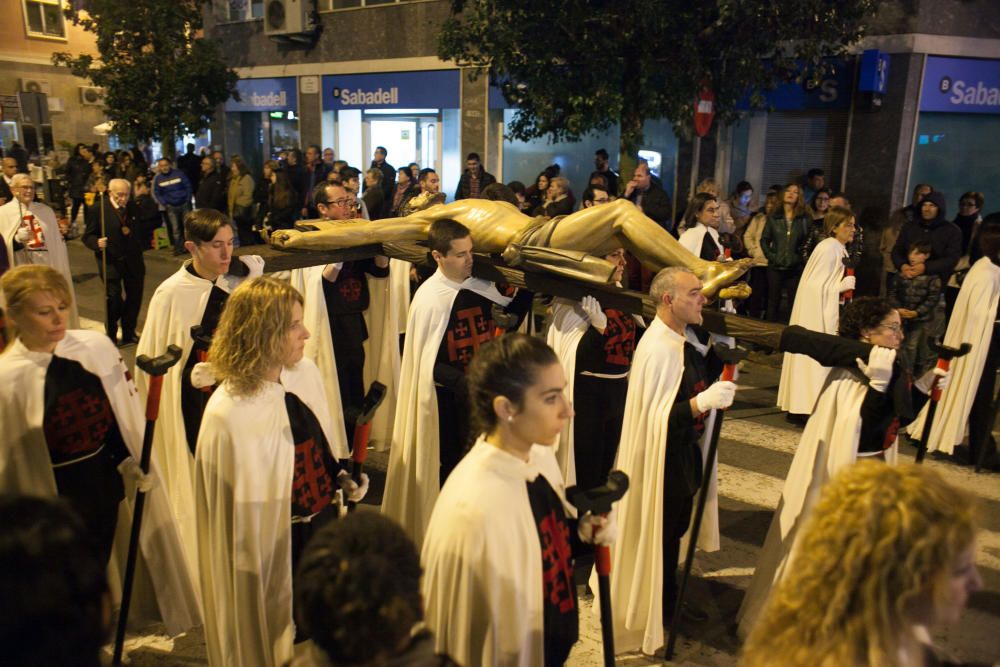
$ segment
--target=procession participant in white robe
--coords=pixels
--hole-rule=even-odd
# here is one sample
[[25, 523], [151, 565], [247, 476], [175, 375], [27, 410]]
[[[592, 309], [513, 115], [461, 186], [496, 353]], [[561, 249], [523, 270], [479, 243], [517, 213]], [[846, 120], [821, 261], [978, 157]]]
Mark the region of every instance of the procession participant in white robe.
[[[844, 260], [846, 256], [846, 246], [854, 237], [855, 219], [851, 210], [833, 206], [824, 218], [824, 224], [828, 237], [817, 245], [806, 265], [799, 283], [790, 319], [790, 325], [797, 325], [819, 332], [832, 334], [837, 333], [841, 293], [855, 288], [855, 277], [844, 275]], [[812, 412], [830, 369], [803, 355], [784, 353], [776, 405], [789, 414], [789, 418], [803, 423]]]
[[793, 566], [798, 532], [807, 519], [825, 484], [840, 470], [861, 458], [875, 458], [894, 465], [897, 460], [897, 431], [910, 423], [927, 398], [934, 376], [946, 387], [949, 379], [942, 371], [931, 370], [912, 383], [908, 369], [896, 361], [896, 352], [903, 340], [902, 319], [889, 300], [863, 296], [845, 307], [840, 323], [840, 336], [874, 344], [866, 362], [858, 359], [855, 367], [838, 367], [831, 372], [797, 448], [751, 582], [738, 615], [740, 636], [746, 637], [752, 628], [773, 586]]
[[[718, 511], [715, 467], [704, 473], [705, 456], [716, 410], [730, 406], [735, 396], [735, 383], [717, 380], [722, 364], [697, 337], [693, 328], [701, 323], [704, 298], [701, 281], [686, 268], [670, 267], [656, 274], [649, 293], [657, 304], [657, 314], [637, 346], [630, 374], [622, 436], [615, 467], [630, 476], [630, 487], [619, 508], [620, 538], [611, 549], [614, 568], [611, 585], [616, 651], [641, 650], [650, 655], [664, 643], [664, 627], [670, 623], [676, 601], [678, 583], [676, 577], [682, 538], [688, 532], [693, 505], [703, 474], [713, 475], [698, 545], [706, 550], [719, 549]], [[693, 620], [705, 618], [703, 613], [689, 606], [685, 615]]]
[[517, 333], [501, 337], [485, 345], [473, 360], [469, 376], [472, 410], [482, 433], [471, 451], [458, 465], [445, 484], [430, 521], [421, 559], [424, 567], [423, 591], [427, 622], [435, 637], [437, 650], [464, 666], [517, 665], [526, 667], [562, 665], [578, 637], [579, 616], [573, 574], [574, 542], [611, 543], [614, 531], [611, 518], [586, 515], [577, 523], [575, 510], [566, 501], [562, 479], [552, 449], [573, 410], [565, 394], [566, 381], [557, 356], [540, 339]]
[[[951, 368], [955, 380], [942, 395], [933, 422], [928, 442], [928, 450], [952, 454], [957, 446], [963, 443], [968, 429], [972, 464], [978, 464], [982, 447], [986, 449], [982, 461], [992, 466], [997, 451], [989, 442], [993, 419], [993, 391], [998, 350], [994, 341], [1000, 296], [1000, 227], [985, 222], [980, 232], [980, 245], [984, 256], [973, 264], [961, 286], [944, 339], [945, 346], [958, 347], [963, 343], [971, 343], [972, 349], [968, 354], [952, 361]], [[911, 436], [919, 438], [922, 434], [927, 411], [908, 429]], [[988, 387], [983, 391], [980, 386], [987, 383]]]
[[[567, 394], [573, 398], [575, 413], [561, 433], [556, 455], [566, 485], [593, 488], [602, 485], [614, 462], [620, 438], [630, 365], [643, 320], [616, 309], [605, 308], [591, 295], [578, 302], [557, 297], [553, 300], [551, 321], [547, 333], [547, 342], [557, 353], [568, 381]], [[619, 249], [603, 258], [616, 265], [615, 280], [620, 282], [626, 263], [624, 249]]]
[[0, 234], [5, 246], [3, 251], [10, 267], [27, 264], [39, 264], [53, 267], [64, 276], [69, 286], [72, 302], [69, 317], [69, 329], [79, 328], [77, 308], [66, 244], [52, 208], [43, 203], [34, 201], [35, 184], [28, 174], [16, 174], [11, 181], [11, 187], [14, 197], [0, 208]]
[[[0, 282], [10, 308], [8, 315], [17, 337], [0, 358], [0, 421], [5, 431], [0, 453], [0, 492], [63, 497], [81, 517], [100, 552], [101, 561], [108, 564], [114, 540], [124, 546], [131, 528], [130, 512], [119, 513], [120, 502], [136, 488], [148, 493], [141, 537], [141, 554], [153, 585], [154, 600], [144, 600], [141, 608], [157, 612], [173, 635], [200, 623], [196, 597], [185, 565], [170, 508], [162, 488], [158, 487], [155, 466], [145, 475], [137, 463], [141, 453], [144, 426], [143, 409], [137, 391], [115, 345], [103, 333], [67, 329], [71, 295], [64, 277], [50, 266], [28, 265], [9, 270]], [[125, 549], [119, 548], [111, 561], [111, 578], [119, 582]]]
[[[184, 221], [185, 245], [192, 259], [158, 286], [149, 304], [142, 335], [137, 348], [137, 355], [161, 355], [171, 343], [182, 348], [181, 360], [164, 375], [159, 424], [154, 434], [152, 456], [159, 469], [181, 531], [182, 542], [190, 571], [197, 580], [197, 563], [193, 487], [193, 456], [202, 414], [210, 396], [211, 387], [198, 388], [191, 383], [191, 375], [197, 363], [204, 360], [207, 349], [206, 344], [194, 342], [191, 335], [191, 326], [201, 325], [208, 336], [214, 331], [229, 294], [244, 278], [228, 274], [232, 259], [234, 231], [227, 217], [213, 209], [199, 209], [188, 214]], [[264, 261], [258, 256], [242, 256], [240, 268], [248, 268], [250, 275], [261, 275]], [[138, 384], [140, 393], [144, 399], [148, 392], [148, 377], [139, 373]]]
[[399, 522], [419, 547], [441, 486], [464, 454], [469, 443], [467, 368], [480, 346], [498, 335], [492, 309], [495, 304], [521, 317], [530, 309], [532, 294], [522, 290], [513, 299], [501, 295], [493, 283], [472, 277], [472, 240], [466, 227], [452, 220], [440, 220], [432, 223], [429, 235], [430, 252], [439, 269], [418, 288], [409, 311], [400, 380], [400, 395], [397, 404], [382, 512]]
[[205, 614], [205, 633], [210, 665], [276, 667], [290, 660], [295, 631], [292, 612], [293, 574], [298, 559], [313, 531], [336, 516], [335, 494], [342, 488], [350, 501], [360, 502], [368, 488], [366, 476], [360, 488], [339, 465], [330, 446], [332, 432], [328, 408], [317, 366], [302, 357], [309, 332], [303, 323], [302, 296], [287, 283], [269, 276], [246, 281], [231, 295], [208, 353], [212, 371], [221, 384], [211, 397], [203, 417], [195, 457], [195, 493], [201, 589]]

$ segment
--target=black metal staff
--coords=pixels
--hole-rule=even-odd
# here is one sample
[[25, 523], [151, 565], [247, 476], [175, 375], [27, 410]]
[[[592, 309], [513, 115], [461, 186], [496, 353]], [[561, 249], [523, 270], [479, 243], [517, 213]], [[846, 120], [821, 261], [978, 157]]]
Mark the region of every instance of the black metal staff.
[[[163, 379], [168, 370], [178, 362], [182, 354], [181, 347], [174, 345], [169, 345], [165, 354], [152, 358], [141, 354], [136, 360], [136, 366], [151, 376], [146, 405], [146, 419], [140, 463], [140, 468], [144, 474], [148, 473], [155, 425], [158, 415]], [[122, 598], [115, 640], [112, 664], [116, 666], [121, 665], [132, 588], [138, 552], [145, 497], [145, 493], [141, 489], [137, 489], [122, 592]]]
[[[714, 469], [722, 421], [723, 411], [717, 410], [711, 434], [709, 449], [707, 456], [696, 510], [689, 540], [684, 570], [676, 601], [670, 628], [669, 639], [665, 649], [665, 660], [671, 660], [673, 656], [679, 619], [691, 571], [707, 498], [711, 476], [710, 472]], [[720, 380], [725, 381], [732, 381], [735, 376], [737, 364], [748, 355], [747, 351], [737, 347], [731, 348], [723, 343], [716, 343], [713, 348], [716, 355], [725, 363]]]
[[[623, 471], [614, 470], [609, 473], [606, 485], [585, 491], [575, 486], [566, 490], [567, 499], [575, 506], [581, 516], [588, 511], [595, 515], [606, 514], [611, 511], [613, 503], [618, 501], [629, 488], [629, 478]], [[595, 554], [595, 566], [598, 577], [604, 663], [605, 667], [614, 667], [614, 639], [610, 587], [611, 560], [609, 546], [597, 544]]]

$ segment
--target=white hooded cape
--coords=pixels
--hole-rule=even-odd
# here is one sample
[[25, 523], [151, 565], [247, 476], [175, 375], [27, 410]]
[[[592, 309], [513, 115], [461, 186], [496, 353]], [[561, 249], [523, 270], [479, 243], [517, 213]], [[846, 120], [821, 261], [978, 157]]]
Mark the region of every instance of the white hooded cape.
[[472, 450], [461, 461], [446, 481], [428, 527], [421, 558], [424, 569], [422, 588], [426, 609], [426, 621], [435, 636], [435, 649], [466, 667], [486, 665], [535, 667], [543, 665], [543, 585], [541, 547], [526, 485], [541, 473], [561, 499], [568, 516], [577, 515], [565, 500], [563, 483], [551, 447], [534, 445], [526, 462], [485, 442], [481, 436]]
[[[181, 533], [181, 540], [188, 566], [194, 580], [198, 580], [194, 499], [193, 494], [193, 459], [187, 442], [181, 405], [181, 385], [182, 373], [193, 346], [190, 328], [201, 323], [213, 283], [193, 275], [187, 269], [190, 259], [176, 272], [159, 285], [150, 301], [141, 338], [135, 354], [153, 357], [163, 354], [171, 343], [182, 348], [182, 357], [164, 376], [159, 417], [152, 448], [152, 459], [157, 465]], [[226, 274], [217, 279], [214, 284], [230, 293], [243, 280]], [[143, 400], [147, 398], [149, 377], [139, 372], [137, 384]]]
[[[623, 652], [640, 649], [650, 655], [664, 644], [662, 609], [663, 567], [662, 543], [664, 470], [669, 418], [683, 376], [685, 339], [673, 331], [659, 318], [654, 318], [637, 346], [630, 373], [622, 435], [615, 467], [629, 475], [629, 490], [618, 505], [619, 537], [612, 546], [611, 592], [616, 651]], [[699, 547], [710, 552], [719, 548], [719, 538], [716, 466], [704, 473], [712, 475], [699, 539]], [[703, 456], [707, 456], [707, 442], [714, 424], [714, 412], [705, 421], [705, 436], [702, 441]], [[686, 546], [681, 544], [681, 558], [686, 554]], [[597, 587], [592, 579], [591, 587], [596, 591]]]
[[350, 456], [346, 438], [354, 435], [346, 433], [338, 379], [338, 374], [329, 321], [329, 316], [323, 289], [323, 265], [290, 270], [290, 284], [302, 294], [304, 301], [303, 320], [311, 335], [305, 345], [304, 357], [315, 363], [319, 370], [327, 401], [334, 437], [329, 441], [337, 459], [344, 459]]
[[267, 383], [253, 398], [234, 396], [225, 382], [213, 394], [203, 416], [195, 460], [195, 492], [200, 573], [209, 664], [215, 667], [279, 667], [291, 659], [294, 634], [292, 607], [291, 502], [295, 449], [284, 397], [286, 391], [295, 394], [315, 415], [330, 443], [333, 431], [319, 371], [314, 363], [304, 358], [295, 367], [283, 369], [280, 383]]
[[438, 270], [421, 285], [414, 296], [408, 315], [399, 386], [400, 390], [396, 408], [382, 512], [399, 523], [419, 548], [440, 490], [440, 450], [438, 413], [433, 371], [443, 336], [447, 327], [453, 303], [460, 289], [473, 291], [502, 306], [509, 305], [510, 299], [501, 295], [492, 283], [478, 278], [469, 278], [460, 284], [450, 280]]
[[[844, 272], [845, 247], [833, 237], [824, 240], [817, 245], [805, 267], [796, 293], [790, 319], [790, 325], [798, 325], [814, 331], [835, 335], [838, 329], [840, 300], [840, 285]], [[810, 415], [830, 370], [805, 355], [784, 353], [776, 404], [783, 410], [795, 414]]]
[[712, 236], [713, 240], [720, 250], [720, 255], [722, 250], [722, 245], [719, 238], [718, 230], [711, 229], [704, 225], [699, 223], [685, 230], [679, 237], [679, 243], [697, 257], [700, 257], [704, 241], [704, 235], [709, 234]]
[[[547, 332], [547, 343], [556, 352], [568, 383], [564, 393], [570, 398], [574, 397], [576, 355], [579, 344], [590, 325], [578, 302], [556, 297], [552, 304], [552, 319]], [[555, 455], [563, 478], [567, 487], [575, 486], [576, 482], [574, 435], [574, 419], [569, 418], [561, 433]]]
[[[0, 448], [0, 492], [57, 497], [57, 488], [43, 431], [45, 376], [53, 354], [30, 351], [17, 339], [0, 358], [0, 419], [4, 432], [3, 444]], [[143, 591], [138, 577], [133, 609], [156, 607], [170, 634], [178, 634], [200, 623], [199, 610], [193, 582], [185, 566], [174, 518], [162, 485], [158, 485], [146, 495], [140, 543], [143, 567], [152, 579], [153, 592]], [[100, 378], [126, 445], [136, 461], [140, 460], [145, 422], [143, 406], [117, 349], [103, 333], [71, 329], [55, 349], [55, 355], [79, 362], [84, 369]], [[126, 483], [109, 571], [109, 580], [115, 595], [119, 596], [132, 520], [132, 509], [136, 491], [133, 485]], [[155, 464], [151, 464], [150, 474], [159, 477]], [[155, 594], [155, 602], [140, 599]]]
[[[44, 264], [57, 270], [66, 278], [72, 299], [68, 329], [79, 329], [79, 320], [76, 300], [66, 244], [58, 225], [54, 211], [48, 206], [39, 202], [33, 202], [30, 206], [30, 211], [42, 228], [47, 251], [37, 252], [22, 250], [15, 253], [13, 246], [15, 234], [21, 222], [24, 206], [15, 198], [0, 207], [0, 234], [5, 244], [3, 252], [7, 253], [10, 268], [24, 264]], [[4, 306], [2, 293], [0, 295], [0, 307]]]
[[[869, 387], [853, 370], [833, 369], [803, 433], [788, 473], [779, 503], [774, 515], [751, 582], [738, 614], [739, 632], [742, 637], [748, 636], [766, 601], [771, 590], [791, 565], [796, 536], [808, 518], [826, 483], [841, 469], [857, 461], [862, 422], [860, 411]], [[886, 462], [893, 465], [898, 461], [898, 450], [895, 444], [885, 452]]]
[[406, 316], [410, 300], [410, 284], [409, 275], [411, 263], [396, 259], [389, 259], [389, 276], [386, 280], [368, 276], [370, 304], [365, 316], [369, 337], [365, 344], [364, 382], [367, 388], [376, 380], [386, 386], [386, 395], [372, 421], [370, 440], [377, 452], [388, 450], [392, 440], [392, 433], [395, 410], [398, 398], [401, 361], [399, 335], [405, 331]]
[[[964, 441], [971, 409], [981, 378], [992, 337], [1000, 290], [1000, 268], [985, 257], [977, 261], [968, 272], [960, 290], [944, 339], [945, 345], [957, 347], [966, 342], [973, 344], [970, 353], [951, 362], [951, 382], [943, 392], [934, 418], [928, 443], [928, 451], [940, 451], [951, 455], [955, 447]], [[914, 438], [921, 438], [928, 409], [926, 405], [907, 430]]]

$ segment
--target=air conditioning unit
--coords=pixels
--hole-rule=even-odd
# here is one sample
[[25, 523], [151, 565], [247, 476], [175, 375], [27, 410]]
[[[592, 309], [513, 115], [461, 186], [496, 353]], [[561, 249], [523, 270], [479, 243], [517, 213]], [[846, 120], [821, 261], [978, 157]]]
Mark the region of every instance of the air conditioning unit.
[[266, 0], [264, 16], [264, 33], [269, 36], [284, 36], [298, 35], [312, 32], [314, 28], [311, 17], [313, 5], [313, 0]]
[[82, 105], [87, 105], [102, 106], [104, 103], [104, 89], [99, 87], [89, 86], [80, 86], [80, 97]]
[[52, 87], [50, 82], [43, 80], [22, 78], [20, 81], [20, 91], [25, 92], [33, 92], [42, 93], [48, 96], [52, 96]]

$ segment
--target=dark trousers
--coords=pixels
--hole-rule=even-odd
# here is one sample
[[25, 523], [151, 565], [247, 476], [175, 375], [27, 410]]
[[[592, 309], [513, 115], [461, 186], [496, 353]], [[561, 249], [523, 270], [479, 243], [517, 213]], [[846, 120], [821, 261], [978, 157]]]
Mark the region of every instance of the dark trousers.
[[594, 488], [603, 484], [614, 463], [621, 435], [628, 379], [605, 379], [584, 375], [576, 375], [574, 390], [574, 456], [578, 486], [584, 489]]
[[468, 409], [467, 401], [464, 397], [460, 399], [454, 392], [447, 388], [438, 386], [436, 390], [438, 407], [440, 455], [440, 474], [439, 481], [442, 486], [452, 471], [464, 455], [469, 445], [469, 432]]
[[[337, 373], [348, 444], [352, 446], [356, 421], [365, 395], [364, 376], [364, 367], [365, 357], [363, 345], [363, 341], [342, 341], [339, 345], [335, 336], [333, 345], [337, 368]], [[337, 315], [330, 315], [332, 320]]]
[[70, 222], [70, 226], [73, 227], [80, 209], [85, 207], [85, 200], [82, 198], [72, 198], [72, 202]]
[[124, 497], [124, 486], [116, 464], [105, 447], [101, 452], [80, 462], [52, 468], [59, 496], [65, 499], [82, 520], [101, 558], [101, 563], [107, 563], [110, 557], [118, 516], [119, 503]]
[[682, 538], [688, 530], [692, 514], [694, 496], [680, 495], [671, 495], [668, 488], [664, 488], [664, 494], [662, 550], [663, 560], [663, 580], [662, 609], [663, 621], [665, 625], [669, 624], [673, 616], [679, 590], [679, 583], [677, 577], [680, 543]]
[[1000, 366], [1000, 326], [995, 324], [981, 379], [974, 398], [969, 418], [969, 440], [971, 464], [976, 465], [995, 465], [997, 461], [997, 445], [992, 436], [992, 428], [996, 415], [994, 409], [994, 398], [997, 371]]
[[176, 252], [180, 253], [184, 252], [184, 219], [191, 210], [190, 202], [180, 206], [166, 206], [164, 212], [166, 218], [168, 230], [173, 239], [174, 248]]
[[108, 260], [107, 265], [106, 289], [108, 309], [106, 327], [107, 334], [113, 340], [117, 340], [118, 323], [120, 322], [124, 341], [135, 335], [139, 313], [142, 305], [144, 278], [144, 267], [131, 270], [123, 260]]
[[737, 309], [745, 315], [753, 317], [762, 318], [765, 316], [768, 302], [768, 290], [767, 267], [752, 267], [749, 274], [749, 285], [752, 291], [749, 298], [741, 302], [737, 302]]
[[[302, 555], [313, 535], [329, 523], [337, 519], [336, 507], [331, 504], [322, 510], [308, 522], [292, 522], [291, 527], [291, 541], [293, 585], [293, 598], [299, 598], [295, 593], [298, 589], [299, 582], [295, 575]], [[305, 624], [296, 612], [295, 617], [295, 643], [303, 642], [310, 638], [305, 629]]]
[[773, 322], [778, 321], [783, 288], [788, 294], [788, 308], [790, 313], [793, 305], [800, 274], [799, 269], [783, 269], [773, 268], [769, 266], [766, 273], [768, 289], [766, 319]]

